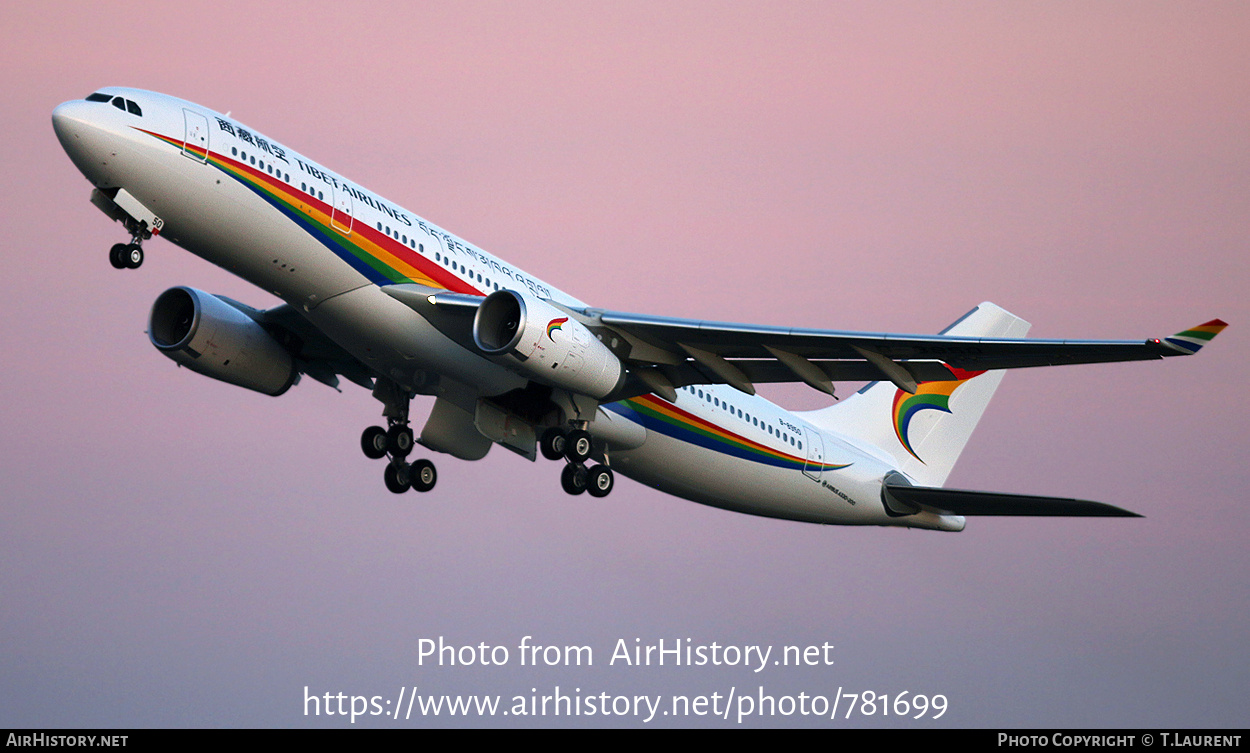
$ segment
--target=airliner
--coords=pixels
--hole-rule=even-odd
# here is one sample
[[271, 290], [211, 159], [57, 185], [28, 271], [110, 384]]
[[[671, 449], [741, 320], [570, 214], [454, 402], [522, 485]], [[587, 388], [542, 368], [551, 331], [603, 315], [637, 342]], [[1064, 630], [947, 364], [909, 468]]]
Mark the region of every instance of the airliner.
[[[193, 372], [268, 395], [281, 395], [304, 377], [338, 388], [342, 378], [373, 391], [386, 423], [365, 428], [360, 445], [368, 458], [385, 461], [383, 479], [390, 492], [430, 491], [437, 481], [436, 466], [427, 458], [409, 460], [415, 447], [465, 460], [481, 460], [496, 443], [527, 458], [559, 461], [564, 492], [604, 497], [614, 488], [615, 472], [678, 497], [741, 513], [815, 523], [963, 530], [967, 515], [1138, 516], [1096, 501], [948, 489], [943, 484], [1008, 368], [1166, 358], [1195, 353], [1227, 325], [1217, 319], [1159, 340], [1027, 340], [1028, 322], [989, 302], [979, 304], [936, 336], [854, 332], [700, 321], [593, 308], [229, 116], [168, 95], [112, 86], [57, 106], [52, 115], [54, 131], [69, 158], [92, 185], [91, 203], [124, 228], [129, 240], [112, 245], [108, 258], [115, 269], [137, 269], [144, 260], [146, 242], [157, 235], [273, 294], [284, 303], [265, 310], [187, 286], [172, 287], [155, 298], [146, 329], [156, 350]], [[801, 382], [830, 396], [832, 404], [816, 411], [787, 411], [756, 394], [756, 384]], [[418, 395], [435, 398], [418, 436], [411, 428], [410, 403]], [[838, 403], [834, 382], [869, 382]]]

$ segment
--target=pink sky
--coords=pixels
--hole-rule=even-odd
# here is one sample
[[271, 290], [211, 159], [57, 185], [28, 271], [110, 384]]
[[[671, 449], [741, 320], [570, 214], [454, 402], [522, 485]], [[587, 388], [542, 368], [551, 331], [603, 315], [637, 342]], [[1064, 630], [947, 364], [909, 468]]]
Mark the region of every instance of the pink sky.
[[[759, 681], [741, 674], [419, 671], [412, 659], [419, 636], [514, 643], [524, 635], [609, 649], [616, 637], [791, 643], [833, 639], [841, 652], [834, 672], [772, 675], [766, 685], [816, 692], [825, 685], [948, 693], [954, 726], [1227, 726], [1244, 724], [1247, 506], [1245, 370], [1250, 226], [1250, 9], [1233, 3], [625, 3], [605, 11], [584, 3], [314, 4], [290, 12], [258, 3], [104, 6], [11, 4], [0, 11], [0, 66], [7, 80], [5, 215], [10, 236], [0, 307], [0, 352], [6, 353], [0, 548], [0, 725], [303, 725], [296, 698], [304, 685], [375, 694], [419, 681], [447, 692], [520, 692], [551, 683], [653, 693]], [[1039, 337], [1158, 337], [1218, 316], [1232, 326], [1195, 359], [1010, 374], [950, 481], [954, 486], [1094, 498], [1145, 513], [1145, 521], [973, 521], [962, 535], [828, 528], [750, 518], [697, 506], [623, 481], [606, 502], [566, 498], [553, 467], [496, 451], [476, 465], [441, 457], [438, 490], [394, 500], [355, 444], [378, 404], [352, 385], [341, 395], [309, 381], [272, 400], [177, 370], [142, 334], [149, 304], [164, 288], [183, 283], [268, 307], [274, 299], [165, 242], [154, 242], [139, 273], [114, 273], [105, 253], [123, 234], [87, 202], [90, 189], [58, 147], [48, 120], [53, 106], [107, 84], [157, 89], [223, 111], [596, 306], [661, 314], [844, 329], [935, 331], [983, 299], [1023, 315]], [[776, 393], [795, 408], [821, 405], [821, 395], [797, 388]]]

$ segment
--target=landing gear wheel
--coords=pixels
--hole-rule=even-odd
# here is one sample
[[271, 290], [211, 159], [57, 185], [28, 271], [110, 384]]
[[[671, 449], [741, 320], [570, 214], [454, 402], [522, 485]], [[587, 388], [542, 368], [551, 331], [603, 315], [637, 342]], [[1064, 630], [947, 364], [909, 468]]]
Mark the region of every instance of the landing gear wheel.
[[571, 495], [578, 495], [587, 490], [588, 473], [584, 465], [571, 463], [566, 465], [561, 474], [561, 485], [565, 492]]
[[109, 259], [112, 266], [117, 269], [124, 269], [127, 265], [127, 257], [128, 245], [119, 243], [112, 246], [109, 252]]
[[401, 494], [405, 492], [410, 488], [409, 475], [409, 468], [402, 466], [398, 466], [393, 463], [388, 463], [384, 472], [384, 479], [387, 489], [393, 493], [397, 494]]
[[142, 265], [144, 258], [144, 253], [141, 246], [136, 242], [125, 247], [126, 248], [124, 258], [126, 263], [126, 267], [132, 269], [137, 269]]
[[580, 464], [590, 457], [592, 446], [591, 436], [587, 431], [578, 429], [568, 433], [564, 450], [565, 457], [573, 464]]
[[387, 433], [387, 449], [398, 458], [406, 457], [411, 451], [414, 443], [414, 437], [412, 431], [407, 426], [399, 425], [391, 426]]
[[608, 495], [612, 490], [614, 483], [614, 474], [608, 466], [602, 465], [596, 465], [588, 471], [587, 490], [592, 497], [602, 498]]
[[564, 457], [566, 445], [566, 437], [563, 431], [557, 427], [550, 427], [543, 432], [540, 441], [540, 449], [543, 456], [549, 460], [558, 460]]
[[428, 492], [435, 486], [437, 479], [437, 473], [434, 464], [427, 459], [420, 459], [413, 463], [408, 470], [409, 479], [412, 489], [419, 492]]
[[381, 427], [377, 426], [371, 426], [364, 430], [361, 437], [361, 447], [364, 454], [371, 459], [380, 459], [386, 455], [388, 447], [388, 442], [387, 431]]

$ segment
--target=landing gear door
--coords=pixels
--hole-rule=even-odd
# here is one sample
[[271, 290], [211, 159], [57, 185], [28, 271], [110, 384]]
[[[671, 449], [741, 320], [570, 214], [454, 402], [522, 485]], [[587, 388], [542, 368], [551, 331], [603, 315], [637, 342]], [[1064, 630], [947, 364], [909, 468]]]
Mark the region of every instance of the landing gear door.
[[336, 189], [331, 187], [333, 209], [331, 223], [334, 228], [345, 235], [350, 235], [352, 227], [353, 202], [351, 193], [343, 185]]
[[207, 117], [200, 113], [184, 108], [185, 134], [183, 149], [183, 155], [201, 162], [206, 162], [209, 144], [209, 126]]
[[820, 434], [804, 426], [804, 438], [806, 449], [806, 458], [803, 473], [815, 481], [819, 482], [821, 471], [824, 465], [823, 441]]

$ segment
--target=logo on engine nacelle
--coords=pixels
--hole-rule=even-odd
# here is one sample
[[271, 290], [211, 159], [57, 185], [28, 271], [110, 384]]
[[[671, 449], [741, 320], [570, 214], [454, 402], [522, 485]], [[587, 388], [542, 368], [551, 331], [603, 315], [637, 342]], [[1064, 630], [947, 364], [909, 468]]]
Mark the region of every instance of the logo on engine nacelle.
[[564, 317], [551, 320], [547, 326], [546, 331], [548, 338], [554, 342], [553, 333], [554, 331], [562, 329], [562, 325], [568, 321], [568, 317]]

